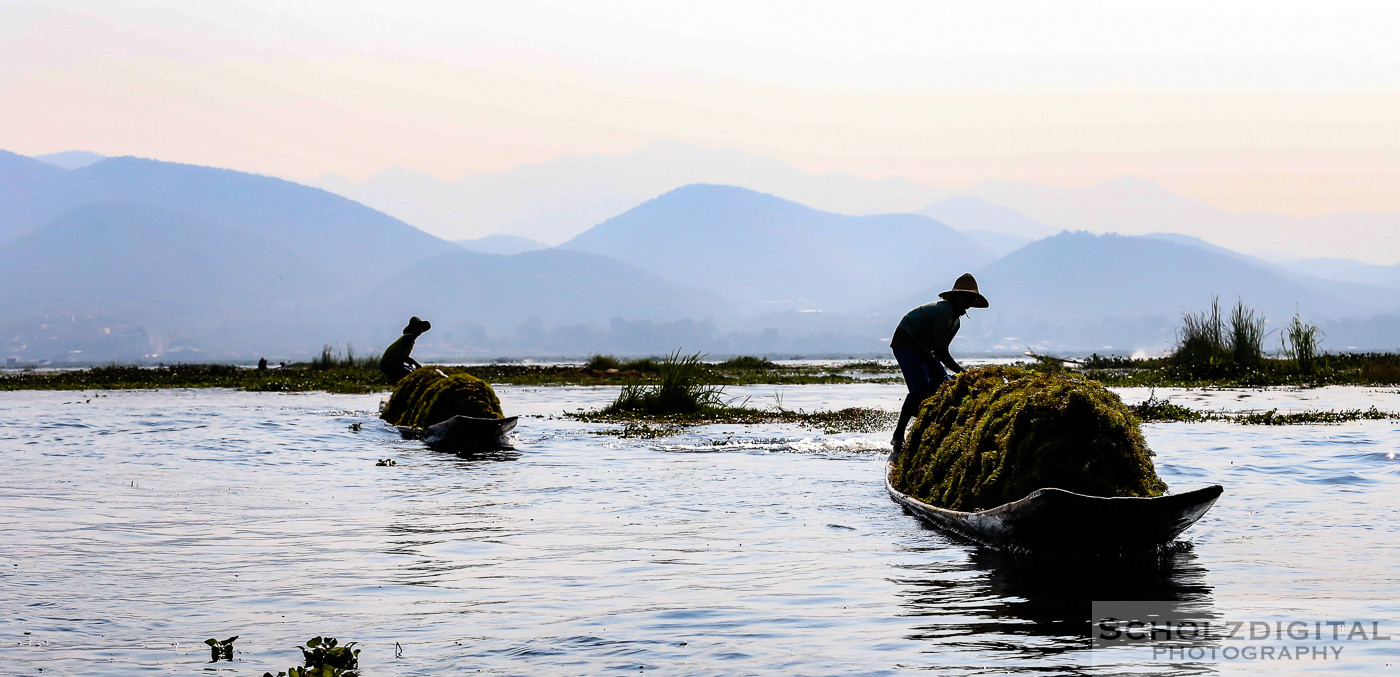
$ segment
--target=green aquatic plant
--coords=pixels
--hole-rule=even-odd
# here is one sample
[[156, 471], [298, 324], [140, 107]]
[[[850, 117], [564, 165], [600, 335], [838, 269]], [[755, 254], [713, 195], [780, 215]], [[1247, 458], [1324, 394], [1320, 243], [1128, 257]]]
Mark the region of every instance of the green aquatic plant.
[[1233, 364], [1251, 368], [1259, 366], [1263, 358], [1263, 339], [1265, 335], [1265, 319], [1263, 315], [1245, 306], [1242, 300], [1238, 300], [1230, 315], [1229, 324], [1229, 343]]
[[935, 395], [925, 400], [910, 430], [906, 449], [897, 461], [890, 477], [896, 489], [932, 504], [959, 510], [981, 510], [1022, 498], [1038, 488], [1054, 487], [1096, 496], [1158, 496], [1167, 488], [1157, 475], [1136, 415], [1114, 394], [1096, 382], [1074, 373], [1048, 373], [1011, 366], [993, 366], [968, 370], [943, 385]]
[[1212, 299], [1210, 308], [1197, 314], [1187, 313], [1182, 317], [1182, 326], [1178, 331], [1178, 344], [1171, 357], [1171, 361], [1175, 364], [1185, 366], [1204, 366], [1222, 363], [1228, 354], [1224, 320], [1221, 314], [1218, 297]]
[[1281, 335], [1281, 353], [1294, 363], [1299, 373], [1309, 375], [1313, 373], [1319, 353], [1320, 339], [1324, 335], [1317, 325], [1303, 322], [1298, 314], [1295, 314], [1289, 323], [1285, 326]]
[[724, 408], [723, 387], [707, 383], [707, 372], [700, 353], [682, 356], [679, 349], [664, 358], [658, 365], [659, 383], [648, 385], [633, 383], [624, 385], [615, 401], [603, 410], [604, 414], [628, 412], [652, 415], [683, 414], [693, 414], [707, 410]]
[[349, 642], [340, 647], [336, 638], [319, 636], [307, 641], [306, 645], [300, 646], [304, 659], [304, 665], [300, 667], [292, 667], [285, 671], [279, 671], [275, 676], [269, 672], [264, 673], [264, 677], [359, 677], [358, 656], [361, 650], [352, 648], [357, 642]]
[[1181, 405], [1173, 404], [1169, 398], [1157, 398], [1154, 390], [1147, 399], [1135, 405], [1131, 405], [1129, 409], [1143, 422], [1191, 422], [1203, 420], [1202, 413]]
[[211, 658], [210, 662], [217, 662], [221, 660], [229, 661], [233, 661], [234, 649], [233, 643], [239, 636], [234, 636], [221, 641], [214, 638], [207, 639], [204, 643], [210, 647], [211, 653]]
[[716, 365], [718, 369], [725, 370], [751, 371], [758, 370], [770, 370], [778, 367], [770, 359], [753, 356], [744, 356], [740, 355], [726, 360]]
[[1374, 406], [1365, 410], [1357, 409], [1326, 411], [1300, 411], [1280, 414], [1277, 409], [1260, 412], [1245, 412], [1233, 417], [1236, 422], [1247, 425], [1286, 425], [1309, 424], [1333, 424], [1367, 420], [1388, 420], [1397, 418], [1396, 414], [1380, 411]]
[[381, 417], [393, 425], [414, 428], [424, 428], [458, 415], [463, 415], [480, 418], [503, 418], [498, 397], [487, 383], [460, 368], [426, 366], [412, 372], [399, 381]]

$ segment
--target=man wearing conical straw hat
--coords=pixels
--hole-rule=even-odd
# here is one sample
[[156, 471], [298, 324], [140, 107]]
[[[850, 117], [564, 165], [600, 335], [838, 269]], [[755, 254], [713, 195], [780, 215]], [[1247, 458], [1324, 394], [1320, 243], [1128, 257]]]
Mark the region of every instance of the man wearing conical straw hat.
[[411, 355], [416, 339], [431, 328], [430, 322], [421, 319], [414, 315], [405, 327], [401, 336], [384, 351], [379, 366], [389, 384], [395, 384], [405, 376], [422, 366]]
[[987, 299], [979, 292], [976, 280], [969, 272], [958, 277], [951, 290], [940, 293], [940, 301], [919, 306], [906, 314], [899, 324], [889, 345], [900, 367], [909, 392], [904, 401], [892, 441], [895, 451], [902, 451], [906, 426], [924, 400], [935, 393], [939, 385], [949, 378], [947, 370], [957, 373], [964, 371], [949, 354], [949, 346], [960, 327], [960, 319], [969, 308], [985, 308], [989, 306]]

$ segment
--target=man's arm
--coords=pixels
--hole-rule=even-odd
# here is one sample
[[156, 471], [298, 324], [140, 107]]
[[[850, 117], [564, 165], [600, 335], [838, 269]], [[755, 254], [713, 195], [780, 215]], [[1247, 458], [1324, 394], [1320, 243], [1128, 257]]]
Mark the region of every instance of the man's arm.
[[945, 346], [940, 348], [935, 348], [933, 352], [934, 357], [954, 373], [961, 373], [963, 369], [952, 357]]
[[404, 358], [408, 364], [412, 365], [414, 369], [421, 368], [422, 365], [411, 357]]

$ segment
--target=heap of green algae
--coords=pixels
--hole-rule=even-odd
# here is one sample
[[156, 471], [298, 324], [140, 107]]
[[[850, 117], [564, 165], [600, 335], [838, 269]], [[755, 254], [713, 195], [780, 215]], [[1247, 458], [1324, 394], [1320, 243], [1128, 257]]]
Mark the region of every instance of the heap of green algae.
[[897, 490], [934, 505], [965, 511], [982, 510], [1023, 498], [1036, 489], [1053, 487], [1095, 496], [1158, 496], [1165, 492], [1166, 484], [1158, 477], [1137, 419], [1118, 397], [1098, 383], [1077, 374], [1048, 372], [1007, 366], [991, 366], [966, 371], [943, 385], [935, 395], [925, 400], [912, 425], [905, 448], [891, 472], [891, 483]]
[[481, 418], [502, 418], [503, 414], [498, 398], [489, 384], [457, 367], [425, 366], [410, 373], [396, 384], [395, 390], [380, 417], [394, 425], [421, 429], [459, 415]]

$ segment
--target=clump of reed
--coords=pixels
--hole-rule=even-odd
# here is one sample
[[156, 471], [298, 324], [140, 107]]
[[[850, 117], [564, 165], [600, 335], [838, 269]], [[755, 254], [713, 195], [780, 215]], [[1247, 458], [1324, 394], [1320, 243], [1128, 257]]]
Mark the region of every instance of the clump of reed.
[[722, 370], [733, 371], [763, 371], [777, 369], [777, 365], [767, 358], [743, 355], [730, 358], [720, 363], [716, 366]]
[[1238, 300], [1227, 316], [1222, 313], [1217, 296], [1208, 309], [1197, 313], [1185, 313], [1178, 337], [1178, 343], [1170, 358], [1172, 364], [1190, 369], [1212, 368], [1239, 369], [1255, 369], [1262, 364], [1264, 356], [1263, 342], [1266, 335], [1264, 316]]
[[1283, 329], [1281, 336], [1281, 355], [1293, 362], [1298, 371], [1303, 374], [1313, 374], [1319, 354], [1320, 340], [1323, 334], [1316, 324], [1302, 322], [1299, 315], [1295, 314], [1289, 323]]
[[583, 370], [596, 373], [623, 372], [635, 372], [645, 374], [656, 374], [659, 368], [657, 361], [651, 358], [643, 358], [627, 360], [620, 359], [610, 355], [595, 354], [585, 363]]
[[605, 414], [629, 413], [650, 415], [695, 414], [725, 407], [722, 387], [707, 382], [707, 370], [700, 353], [682, 355], [678, 349], [664, 357], [657, 365], [658, 384], [631, 383], [624, 385], [615, 401], [601, 411]]
[[377, 369], [379, 358], [373, 355], [365, 356], [357, 356], [352, 345], [347, 342], [343, 354], [330, 344], [324, 344], [319, 355], [313, 358], [309, 364], [310, 368], [323, 371], [335, 369]]

